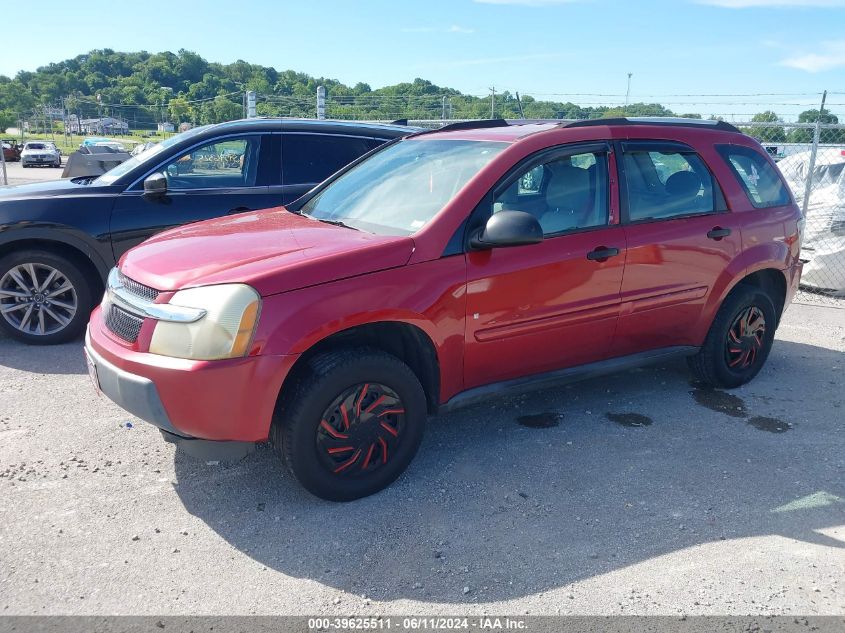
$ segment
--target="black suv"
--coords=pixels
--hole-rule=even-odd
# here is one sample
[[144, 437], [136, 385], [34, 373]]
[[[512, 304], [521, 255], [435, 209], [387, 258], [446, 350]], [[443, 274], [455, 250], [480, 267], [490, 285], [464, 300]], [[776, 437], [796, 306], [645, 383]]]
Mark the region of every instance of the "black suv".
[[195, 128], [164, 141], [97, 178], [76, 178], [0, 189], [0, 328], [23, 342], [46, 344], [68, 341], [82, 332], [94, 303], [98, 300], [107, 273], [124, 252], [158, 232], [171, 227], [210, 218], [289, 203], [345, 165], [386, 142], [415, 131], [407, 126], [328, 121], [281, 119], [251, 119]]

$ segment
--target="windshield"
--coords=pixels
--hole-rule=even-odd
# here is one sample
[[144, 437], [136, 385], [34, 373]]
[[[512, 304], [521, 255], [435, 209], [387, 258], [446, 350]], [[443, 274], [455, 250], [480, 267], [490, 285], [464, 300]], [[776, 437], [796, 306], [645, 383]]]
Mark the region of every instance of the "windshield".
[[339, 221], [348, 226], [379, 234], [404, 235], [416, 232], [434, 217], [462, 188], [465, 184], [508, 145], [504, 143], [458, 140], [422, 140], [410, 139], [388, 146], [337, 179], [301, 207], [300, 213], [324, 221]]
[[34, 150], [41, 150], [46, 149], [45, 145], [41, 143], [27, 143], [25, 147], [25, 149]]
[[140, 165], [150, 162], [160, 153], [164, 150], [192, 137], [211, 126], [201, 126], [176, 135], [165, 140], [134, 156], [97, 178], [93, 183], [97, 185], [109, 185], [113, 183], [118, 179], [131, 171]]

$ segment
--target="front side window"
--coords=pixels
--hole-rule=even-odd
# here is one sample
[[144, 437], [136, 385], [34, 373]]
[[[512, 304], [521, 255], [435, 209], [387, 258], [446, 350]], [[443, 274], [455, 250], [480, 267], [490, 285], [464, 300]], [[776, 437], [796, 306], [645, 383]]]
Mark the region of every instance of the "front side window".
[[713, 179], [709, 171], [699, 156], [693, 152], [644, 149], [624, 150], [623, 161], [626, 189], [628, 221], [633, 222], [666, 219], [687, 215], [711, 213], [716, 211], [716, 199]]
[[288, 133], [283, 136], [282, 156], [284, 185], [313, 184], [321, 183], [329, 176], [369, 151], [382, 144], [384, 140], [337, 135]]
[[241, 138], [226, 138], [206, 144], [183, 154], [166, 165], [164, 172], [168, 182], [168, 190], [184, 190], [254, 186], [256, 181], [260, 136], [250, 136]]
[[404, 139], [377, 152], [333, 181], [306, 202], [299, 210], [302, 214], [321, 220], [342, 222], [347, 226], [385, 235], [409, 235], [422, 228], [462, 190], [463, 186], [508, 145], [500, 142], [434, 139]]
[[546, 237], [567, 232], [606, 225], [608, 220], [607, 171], [606, 153], [602, 152], [586, 152], [552, 159], [539, 165], [532, 164], [496, 197], [493, 203], [493, 214], [505, 210], [514, 210], [526, 212], [536, 217]]
[[726, 160], [734, 174], [742, 185], [752, 205], [757, 208], [762, 208], [787, 205], [791, 202], [788, 191], [777, 171], [764, 156], [750, 148], [736, 145], [718, 145], [717, 149], [722, 157]]

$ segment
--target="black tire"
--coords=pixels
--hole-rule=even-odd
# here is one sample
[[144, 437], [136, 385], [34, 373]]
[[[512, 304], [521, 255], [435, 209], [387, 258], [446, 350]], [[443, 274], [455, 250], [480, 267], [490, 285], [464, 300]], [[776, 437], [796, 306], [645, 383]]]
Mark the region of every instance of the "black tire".
[[[699, 381], [710, 386], [724, 388], [735, 388], [752, 380], [765, 364], [773, 343], [777, 321], [777, 316], [771, 298], [758, 288], [741, 285], [731, 291], [718, 311], [700, 351], [687, 359], [690, 370]], [[754, 336], [736, 338], [736, 329], [742, 326], [741, 318], [746, 316], [755, 317], [755, 324], [761, 317], [764, 331]]]
[[[0, 259], [0, 283], [9, 271], [17, 266], [31, 264], [53, 268], [66, 278], [72, 288], [76, 303], [76, 309], [66, 325], [44, 334], [25, 332], [14, 326], [4, 315], [0, 315], [0, 328], [11, 337], [28, 344], [43, 345], [57, 344], [73, 340], [81, 335], [88, 321], [93, 305], [93, 296], [90, 282], [85, 276], [78, 265], [66, 257], [47, 251], [26, 249], [14, 252]], [[10, 299], [0, 295], [0, 305], [9, 305]]]
[[[298, 481], [312, 494], [329, 501], [350, 501], [376, 493], [391, 484], [407, 467], [416, 453], [423, 436], [427, 413], [425, 394], [419, 380], [409, 367], [397, 358], [379, 350], [367, 348], [337, 350], [315, 356], [283, 396], [271, 429], [271, 442]], [[347, 393], [360, 387], [364, 406], [363, 419], [355, 416], [346, 428], [367, 432], [370, 427], [381, 433], [375, 421], [385, 413], [366, 416], [374, 405], [364, 400], [368, 389], [382, 388], [396, 396], [402, 413], [398, 416], [387, 410], [388, 420], [396, 419], [397, 436], [382, 434], [388, 441], [366, 439], [356, 443], [354, 430], [341, 443], [355, 444], [350, 459], [358, 458], [343, 472], [332, 471], [333, 462], [327, 467], [327, 460], [342, 458], [325, 456], [320, 440], [321, 434], [325, 435], [323, 422], [332, 406]], [[381, 448], [377, 449], [376, 456], [371, 460], [376, 441], [384, 443], [385, 458], [382, 462]], [[337, 424], [333, 415], [326, 424]], [[362, 406], [359, 400], [357, 410], [361, 412]]]

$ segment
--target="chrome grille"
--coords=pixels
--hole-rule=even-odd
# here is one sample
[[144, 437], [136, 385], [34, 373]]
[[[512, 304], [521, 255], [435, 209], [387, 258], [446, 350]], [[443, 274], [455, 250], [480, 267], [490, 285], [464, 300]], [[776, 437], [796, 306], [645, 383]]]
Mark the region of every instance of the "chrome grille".
[[133, 315], [118, 307], [113, 305], [109, 305], [107, 311], [105, 322], [108, 329], [120, 338], [130, 343], [134, 343], [137, 339], [143, 322], [142, 318]]
[[149, 301], [155, 301], [160, 293], [159, 291], [150, 287], [144, 285], [127, 277], [122, 273], [119, 272], [119, 281], [127, 291], [143, 298]]

